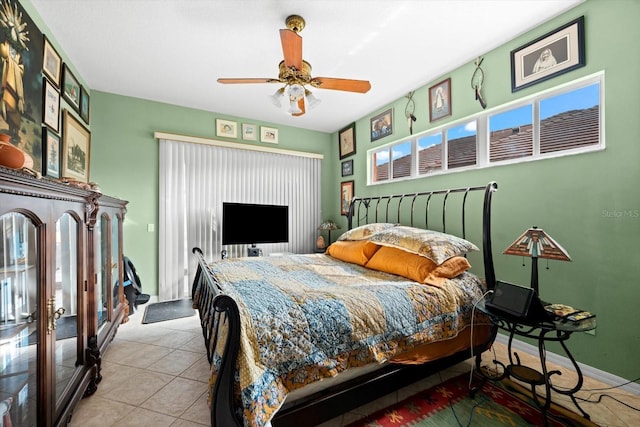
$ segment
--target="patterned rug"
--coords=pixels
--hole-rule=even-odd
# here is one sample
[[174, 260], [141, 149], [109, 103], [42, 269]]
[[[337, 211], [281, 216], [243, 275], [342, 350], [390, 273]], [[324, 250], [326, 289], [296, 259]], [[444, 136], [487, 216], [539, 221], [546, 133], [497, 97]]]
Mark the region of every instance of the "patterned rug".
[[[468, 426], [490, 427], [499, 426], [541, 426], [545, 424], [542, 414], [530, 397], [530, 391], [508, 380], [495, 383], [487, 380], [472, 398], [468, 390], [469, 374], [462, 374], [422, 392], [349, 425], [348, 427], [419, 427]], [[547, 412], [548, 425], [556, 427], [582, 426], [597, 427], [596, 425], [561, 406], [553, 404]], [[474, 378], [473, 387], [481, 384]]]

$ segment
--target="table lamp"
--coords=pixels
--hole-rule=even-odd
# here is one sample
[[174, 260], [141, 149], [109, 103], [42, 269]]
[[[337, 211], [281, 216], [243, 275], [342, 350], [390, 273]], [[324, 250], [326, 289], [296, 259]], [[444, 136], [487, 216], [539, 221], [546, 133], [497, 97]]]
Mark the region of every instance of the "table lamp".
[[329, 219], [324, 221], [319, 225], [317, 229], [323, 231], [327, 231], [328, 233], [328, 240], [327, 245], [331, 245], [331, 239], [330, 235], [332, 230], [336, 230], [341, 228], [334, 221]]
[[538, 269], [537, 262], [538, 258], [566, 261], [572, 261], [566, 250], [556, 242], [542, 229], [533, 226], [527, 230], [506, 249], [503, 254], [524, 256], [532, 258], [532, 263], [531, 286], [539, 297], [538, 280]]

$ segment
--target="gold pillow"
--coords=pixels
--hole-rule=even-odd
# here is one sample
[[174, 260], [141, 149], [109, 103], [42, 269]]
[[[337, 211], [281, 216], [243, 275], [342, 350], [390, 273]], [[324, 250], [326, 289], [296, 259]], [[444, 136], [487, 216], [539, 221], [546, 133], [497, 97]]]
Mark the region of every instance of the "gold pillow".
[[429, 258], [437, 264], [441, 264], [449, 258], [455, 256], [459, 256], [478, 249], [474, 244], [458, 237], [440, 232], [406, 226], [396, 226], [379, 231], [373, 234], [369, 238], [370, 241], [379, 245], [397, 248], [409, 252]]
[[326, 253], [331, 256], [346, 262], [352, 263], [364, 266], [371, 257], [375, 254], [379, 247], [379, 246], [372, 243], [366, 240], [360, 240], [356, 241], [336, 241], [328, 247]]
[[367, 239], [373, 234], [379, 231], [385, 230], [391, 228], [396, 225], [392, 223], [372, 223], [359, 226], [347, 231], [341, 235], [338, 239], [338, 241], [342, 241], [347, 240], [351, 241], [356, 240], [362, 240]]
[[466, 258], [459, 256], [453, 257], [438, 265], [431, 259], [399, 249], [390, 247], [381, 246], [366, 264], [366, 267], [376, 270], [398, 275], [420, 283], [430, 284], [436, 286], [441, 286], [447, 278], [454, 278], [471, 267]]

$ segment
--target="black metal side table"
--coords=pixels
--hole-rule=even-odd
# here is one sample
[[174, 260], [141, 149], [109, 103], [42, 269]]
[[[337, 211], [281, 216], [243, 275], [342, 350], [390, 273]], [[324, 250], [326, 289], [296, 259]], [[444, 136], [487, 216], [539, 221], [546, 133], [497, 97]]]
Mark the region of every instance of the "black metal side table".
[[[546, 421], [546, 412], [549, 408], [552, 400], [551, 391], [569, 396], [584, 418], [590, 419], [589, 415], [579, 405], [574, 395], [583, 387], [583, 375], [579, 366], [566, 345], [566, 341], [576, 332], [585, 332], [596, 328], [596, 318], [594, 317], [582, 321], [578, 323], [558, 321], [523, 322], [518, 319], [488, 311], [481, 302], [477, 308], [490, 316], [492, 323], [502, 330], [508, 333], [508, 348], [509, 364], [505, 365], [497, 360], [492, 361], [503, 368], [503, 372], [493, 375], [480, 369], [480, 360], [475, 361], [479, 372], [487, 379], [497, 381], [510, 376], [531, 386], [532, 397], [536, 404], [541, 410]], [[559, 342], [565, 353], [571, 362], [578, 377], [575, 386], [569, 389], [558, 388], [553, 385], [552, 376], [563, 374], [558, 370], [549, 371], [547, 367], [545, 342]], [[515, 336], [527, 337], [537, 341], [541, 367], [541, 372], [528, 366], [522, 365], [518, 354], [511, 348]], [[545, 393], [544, 399], [536, 393], [536, 387], [544, 385]]]

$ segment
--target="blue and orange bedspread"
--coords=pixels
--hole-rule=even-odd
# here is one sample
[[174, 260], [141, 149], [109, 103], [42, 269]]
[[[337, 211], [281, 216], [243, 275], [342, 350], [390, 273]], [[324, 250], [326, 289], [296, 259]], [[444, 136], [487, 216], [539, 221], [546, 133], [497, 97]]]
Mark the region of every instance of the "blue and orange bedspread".
[[[451, 339], [471, 324], [473, 304], [481, 298], [485, 288], [483, 281], [473, 274], [465, 273], [439, 287], [416, 283], [400, 277], [344, 262], [323, 254], [227, 259], [210, 264], [214, 277], [222, 286], [224, 291], [238, 303], [241, 319], [241, 342], [236, 374], [238, 403], [246, 426], [266, 426], [284, 401], [287, 393], [323, 378], [332, 377], [349, 368], [387, 361], [417, 345]], [[214, 354], [210, 387], [210, 396], [220, 359], [220, 354]], [[476, 311], [474, 323], [487, 323], [485, 318]]]

